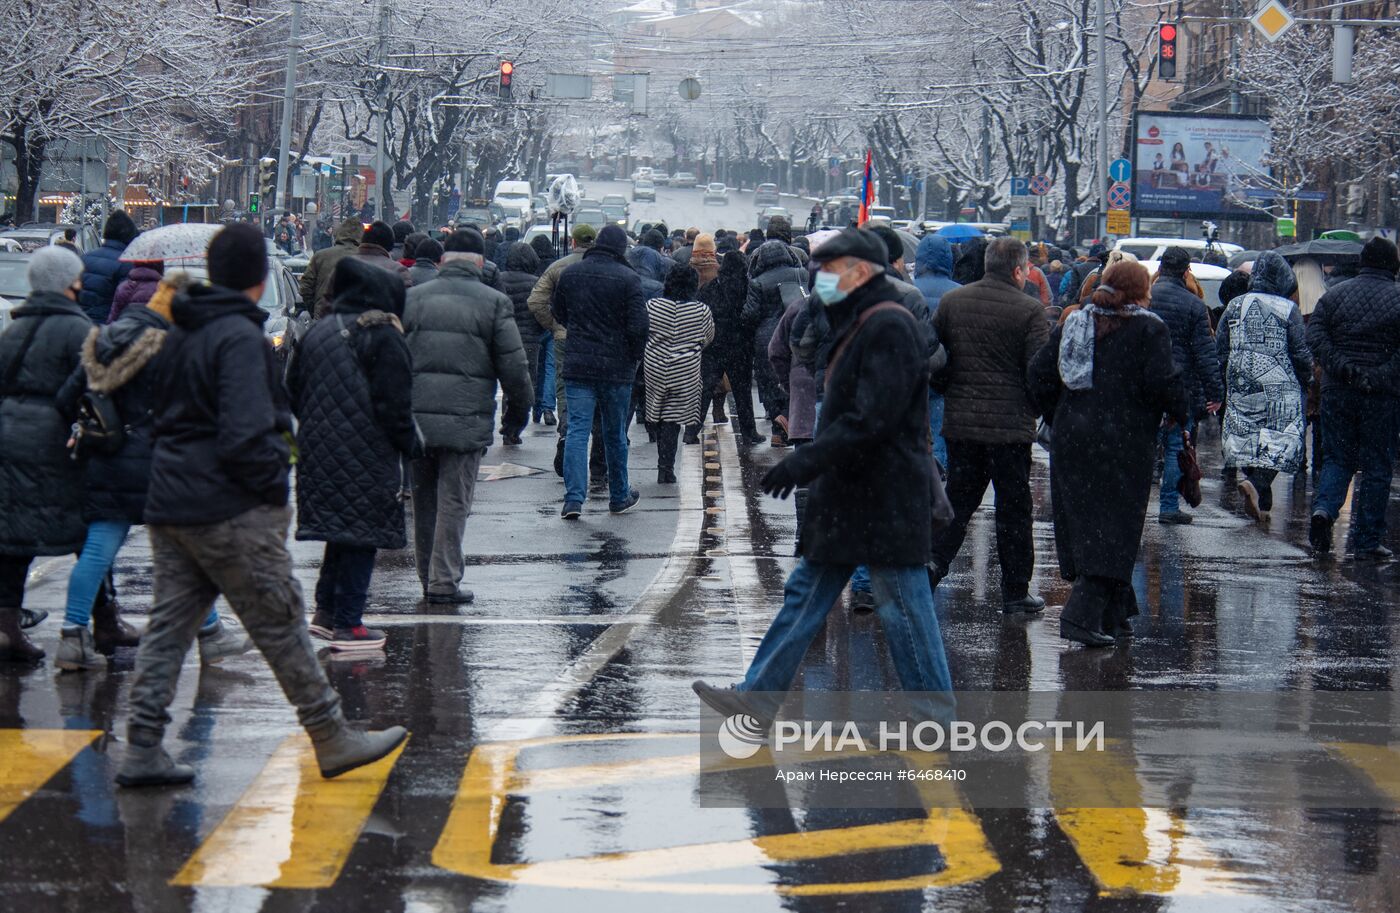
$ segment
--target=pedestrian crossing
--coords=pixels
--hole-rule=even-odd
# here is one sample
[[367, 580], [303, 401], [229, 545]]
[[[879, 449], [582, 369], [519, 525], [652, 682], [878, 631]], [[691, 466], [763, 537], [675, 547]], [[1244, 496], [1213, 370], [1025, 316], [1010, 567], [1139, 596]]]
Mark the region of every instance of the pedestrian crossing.
[[[504, 885], [642, 893], [813, 896], [928, 890], [978, 883], [1005, 871], [982, 815], [965, 805], [953, 784], [929, 780], [918, 784], [928, 814], [892, 821], [779, 833], [736, 833], [735, 839], [652, 846], [563, 859], [512, 860], [525, 845], [503, 854], [502, 820], [508, 804], [525, 798], [539, 803], [543, 814], [570, 794], [588, 796], [584, 806], [598, 812], [601, 790], [636, 789], [658, 782], [657, 797], [676, 797], [676, 814], [705, 815], [693, 805], [692, 784], [701, 771], [695, 733], [550, 736], [477, 745], [470, 753], [430, 859], [437, 869]], [[334, 780], [321, 779], [310, 742], [299, 732], [280, 742], [236, 801], [168, 880], [172, 886], [198, 888], [318, 889], [336, 886], [406, 747], [380, 761]], [[1106, 756], [1094, 762], [1051, 766], [1051, 790], [1080, 796], [1088, 783], [1113, 807], [1052, 809], [1049, 815], [1102, 896], [1223, 896], [1237, 893], [1247, 879], [1193, 832], [1194, 821], [1184, 810], [1136, 807], [1139, 787], [1132, 767]], [[103, 734], [87, 730], [0, 730], [0, 837], [14, 811], [54, 789], [49, 783]], [[1328, 752], [1388, 797], [1400, 802], [1400, 747], [1333, 743]], [[891, 866], [890, 877], [860, 881], [812, 882], [823, 860], [870, 858], [862, 872], [884, 874], [879, 854], [934, 850], [940, 863], [926, 872]], [[806, 880], [776, 879], [767, 874], [775, 867], [805, 864]]]

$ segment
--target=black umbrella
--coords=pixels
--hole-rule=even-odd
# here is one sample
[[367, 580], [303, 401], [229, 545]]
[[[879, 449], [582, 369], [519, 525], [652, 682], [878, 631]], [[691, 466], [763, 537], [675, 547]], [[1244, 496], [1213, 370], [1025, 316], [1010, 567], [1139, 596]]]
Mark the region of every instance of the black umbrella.
[[1261, 252], [1257, 250], [1246, 250], [1235, 253], [1230, 257], [1228, 262], [1231, 269], [1238, 269], [1246, 263], [1250, 263], [1257, 259]]
[[1317, 239], [1280, 247], [1274, 251], [1287, 260], [1294, 260], [1303, 257], [1311, 257], [1319, 259], [1328, 258], [1332, 260], [1359, 260], [1363, 245], [1358, 242], [1346, 240]]

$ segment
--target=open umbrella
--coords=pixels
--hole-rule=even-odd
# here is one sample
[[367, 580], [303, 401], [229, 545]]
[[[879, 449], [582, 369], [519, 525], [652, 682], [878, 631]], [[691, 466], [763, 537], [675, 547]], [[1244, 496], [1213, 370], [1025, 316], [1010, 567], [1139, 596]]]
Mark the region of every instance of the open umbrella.
[[1230, 256], [1228, 261], [1230, 269], [1236, 269], [1241, 267], [1245, 264], [1257, 260], [1261, 252], [1257, 250], [1243, 250]]
[[120, 257], [122, 261], [160, 261], [201, 260], [206, 258], [209, 244], [214, 235], [224, 227], [220, 224], [200, 223], [182, 223], [157, 228], [141, 233], [127, 247]]
[[954, 223], [943, 227], [937, 230], [936, 234], [951, 241], [959, 241], [974, 238], [982, 237], [986, 234], [979, 228], [973, 225], [965, 223]]
[[806, 236], [809, 243], [809, 250], [814, 252], [823, 244], [832, 238], [837, 236], [840, 232], [835, 229], [821, 229]]
[[1287, 260], [1293, 260], [1302, 257], [1311, 257], [1321, 259], [1329, 259], [1334, 262], [1340, 260], [1359, 260], [1363, 245], [1355, 241], [1316, 239], [1310, 241], [1279, 247], [1274, 251]]

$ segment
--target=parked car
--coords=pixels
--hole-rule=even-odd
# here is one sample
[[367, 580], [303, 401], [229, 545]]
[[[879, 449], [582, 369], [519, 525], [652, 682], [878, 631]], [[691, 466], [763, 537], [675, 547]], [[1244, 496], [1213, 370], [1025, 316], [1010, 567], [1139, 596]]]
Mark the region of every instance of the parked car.
[[656, 195], [655, 184], [649, 180], [640, 180], [634, 183], [632, 193], [632, 198], [633, 202], [645, 200], [651, 202], [656, 202]]
[[791, 226], [794, 220], [792, 214], [788, 209], [777, 206], [769, 206], [761, 209], [758, 214], [757, 223], [757, 227], [766, 231], [771, 221], [775, 217], [781, 217], [786, 219]]
[[487, 228], [501, 226], [504, 216], [504, 209], [484, 199], [472, 199], [463, 202], [455, 218], [458, 225], [463, 227], [471, 225], [483, 230]]
[[678, 171], [671, 178], [670, 186], [678, 188], [693, 188], [697, 186], [698, 180], [697, 176], [693, 173], [682, 171]]
[[652, 182], [658, 186], [667, 186], [670, 184], [671, 178], [669, 174], [664, 171], [657, 170], [652, 174]]
[[780, 196], [778, 186], [773, 183], [762, 183], [757, 186], [754, 195], [754, 203], [757, 208], [762, 209], [769, 206], [778, 206], [780, 202]]
[[717, 203], [721, 205], [727, 205], [729, 201], [728, 190], [725, 184], [717, 182], [713, 182], [708, 184], [703, 194], [703, 204]]
[[0, 240], [11, 241], [27, 252], [31, 252], [41, 247], [48, 246], [64, 239], [66, 233], [70, 230], [74, 232], [73, 244], [83, 253], [97, 248], [102, 244], [96, 226], [30, 222], [16, 228], [0, 232]]
[[542, 194], [536, 194], [532, 201], [532, 225], [548, 224], [551, 220], [548, 208], [548, 202], [546, 197]]
[[[1121, 250], [1134, 255], [1141, 261], [1155, 261], [1160, 259], [1168, 247], [1177, 246], [1184, 248], [1189, 252], [1193, 261], [1202, 263], [1207, 247], [1207, 242], [1202, 238], [1179, 239], [1146, 237], [1120, 238], [1114, 245], [1114, 249]], [[1244, 250], [1240, 245], [1216, 241], [1213, 245], [1227, 258]]]
[[0, 256], [0, 332], [9, 324], [9, 311], [23, 303], [30, 291], [27, 275], [28, 264], [31, 254], [27, 252], [2, 252]]

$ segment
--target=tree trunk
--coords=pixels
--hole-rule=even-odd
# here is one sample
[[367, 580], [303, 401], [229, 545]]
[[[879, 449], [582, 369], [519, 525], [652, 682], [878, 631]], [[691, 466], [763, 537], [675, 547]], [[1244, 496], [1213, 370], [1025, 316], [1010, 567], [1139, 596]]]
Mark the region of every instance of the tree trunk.
[[47, 140], [28, 138], [26, 124], [18, 124], [13, 131], [3, 137], [3, 141], [11, 145], [14, 150], [17, 179], [15, 214], [15, 223], [19, 225], [36, 219], [37, 213], [36, 201], [46, 154]]

